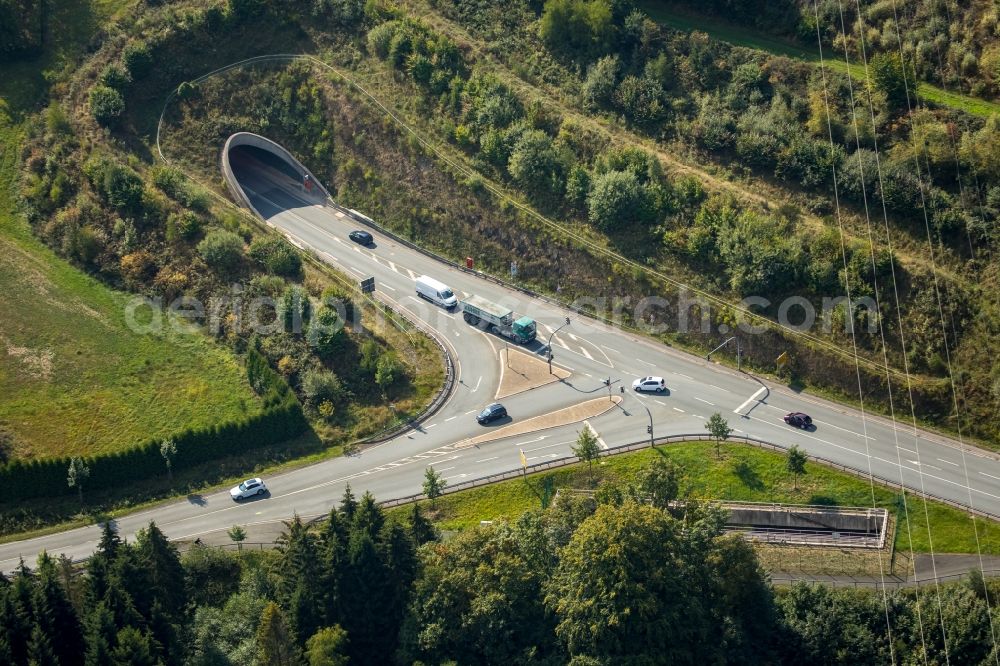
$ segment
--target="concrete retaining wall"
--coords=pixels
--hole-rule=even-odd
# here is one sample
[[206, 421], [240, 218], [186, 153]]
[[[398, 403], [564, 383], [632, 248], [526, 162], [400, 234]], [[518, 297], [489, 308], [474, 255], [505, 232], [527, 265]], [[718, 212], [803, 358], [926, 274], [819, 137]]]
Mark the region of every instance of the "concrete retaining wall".
[[882, 529], [886, 518], [884, 512], [829, 510], [820, 508], [784, 507], [760, 507], [738, 506], [729, 508], [730, 514], [727, 524], [737, 526], [750, 526], [796, 530], [827, 530], [833, 532], [865, 532], [877, 535]]

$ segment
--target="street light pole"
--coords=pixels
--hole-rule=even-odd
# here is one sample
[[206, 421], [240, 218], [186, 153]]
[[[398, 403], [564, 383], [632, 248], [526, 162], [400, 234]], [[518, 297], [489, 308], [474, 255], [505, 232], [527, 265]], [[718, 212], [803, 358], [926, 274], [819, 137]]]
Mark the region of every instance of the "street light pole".
[[726, 346], [735, 339], [737, 346], [737, 351], [738, 371], [741, 371], [741, 343], [738, 337], [734, 336], [726, 340], [717, 347], [709, 352], [706, 356], [706, 360], [710, 360], [711, 355], [720, 349]]
[[564, 327], [569, 325], [570, 321], [569, 317], [565, 317], [565, 323], [561, 325], [551, 333], [547, 340], [546, 347], [548, 351], [548, 355], [549, 373], [552, 374], [552, 358], [553, 358], [551, 346], [551, 341], [553, 336], [560, 330]]
[[646, 410], [649, 420], [648, 433], [650, 437], [650, 446], [652, 447], [654, 444], [653, 419], [650, 410], [644, 403], [643, 405]]

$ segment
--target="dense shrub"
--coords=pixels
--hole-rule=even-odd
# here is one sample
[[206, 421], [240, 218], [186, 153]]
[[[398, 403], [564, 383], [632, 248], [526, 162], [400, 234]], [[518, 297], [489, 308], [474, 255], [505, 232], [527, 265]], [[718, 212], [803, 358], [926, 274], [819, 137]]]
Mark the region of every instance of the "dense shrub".
[[344, 399], [345, 391], [341, 381], [332, 371], [321, 369], [314, 369], [306, 372], [303, 376], [301, 384], [302, 394], [310, 406], [317, 407], [323, 402], [328, 401], [336, 405]]
[[240, 264], [243, 257], [243, 250], [244, 246], [243, 239], [236, 234], [222, 229], [214, 229], [207, 234], [197, 247], [198, 252], [209, 266], [223, 273], [234, 271]]
[[279, 275], [290, 276], [298, 275], [301, 270], [301, 258], [294, 248], [283, 238], [269, 236], [256, 238], [251, 244], [249, 250], [249, 257], [271, 273]]
[[99, 78], [100, 84], [124, 94], [128, 86], [131, 82], [131, 77], [128, 71], [116, 63], [111, 63], [102, 70]]
[[527, 130], [519, 137], [512, 150], [508, 165], [509, 172], [514, 181], [526, 191], [536, 195], [546, 192], [560, 192], [562, 188], [561, 175], [562, 167], [551, 137], [541, 130]]
[[89, 96], [89, 105], [92, 116], [101, 124], [107, 126], [113, 125], [124, 111], [124, 100], [118, 91], [103, 85], [98, 85], [91, 89]]
[[637, 177], [633, 172], [612, 170], [598, 176], [594, 179], [593, 186], [588, 197], [588, 215], [590, 222], [603, 231], [612, 231], [622, 228], [639, 219], [639, 212], [643, 207], [643, 193]]
[[124, 48], [122, 54], [122, 61], [126, 69], [132, 80], [139, 80], [146, 76], [152, 68], [153, 60], [151, 52], [148, 45], [144, 42], [140, 41], [131, 41]]

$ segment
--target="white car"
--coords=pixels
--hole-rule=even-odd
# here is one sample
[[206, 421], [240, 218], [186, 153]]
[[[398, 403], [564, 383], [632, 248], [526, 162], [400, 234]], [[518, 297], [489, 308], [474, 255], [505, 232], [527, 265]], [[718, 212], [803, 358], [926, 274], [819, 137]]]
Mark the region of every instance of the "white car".
[[261, 478], [252, 478], [244, 481], [230, 490], [230, 494], [233, 500], [238, 501], [254, 496], [259, 496], [265, 494], [267, 490], [266, 486]]
[[643, 377], [645, 378], [636, 379], [632, 384], [633, 390], [637, 391], [662, 393], [666, 391], [665, 381], [662, 377], [654, 376]]

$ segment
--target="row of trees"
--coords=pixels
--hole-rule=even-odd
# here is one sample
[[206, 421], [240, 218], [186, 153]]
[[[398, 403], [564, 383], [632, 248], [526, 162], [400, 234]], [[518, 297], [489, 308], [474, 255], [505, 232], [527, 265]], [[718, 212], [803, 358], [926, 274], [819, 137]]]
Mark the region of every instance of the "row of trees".
[[[12, 664], [271, 664], [504, 663], [647, 664], [659, 663], [826, 664], [944, 662], [987, 664], [996, 657], [989, 624], [999, 618], [987, 602], [999, 589], [976, 575], [964, 583], [895, 592], [800, 585], [779, 591], [770, 586], [748, 541], [722, 534], [724, 515], [708, 505], [676, 504], [684, 471], [660, 460], [641, 471], [633, 482], [602, 485], [594, 495], [560, 493], [548, 508], [466, 531], [442, 543], [417, 505], [388, 517], [367, 493], [358, 500], [348, 488], [339, 506], [313, 527], [293, 517], [274, 551], [227, 552], [197, 545], [182, 558], [153, 523], [139, 533], [134, 544], [124, 543], [106, 523], [97, 551], [79, 576], [70, 561], [41, 555], [33, 572], [22, 563], [10, 578], [0, 577], [0, 661]], [[229, 536], [240, 545], [247, 532], [234, 526]]]

